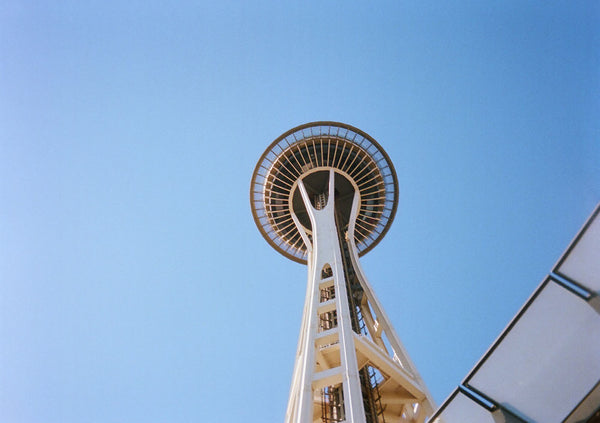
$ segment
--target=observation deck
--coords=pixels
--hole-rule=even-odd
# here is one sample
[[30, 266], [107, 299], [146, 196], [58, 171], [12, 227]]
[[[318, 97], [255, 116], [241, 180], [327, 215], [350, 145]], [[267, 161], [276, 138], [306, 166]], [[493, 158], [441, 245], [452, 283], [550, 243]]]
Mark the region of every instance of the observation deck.
[[266, 150], [259, 159], [252, 177], [250, 191], [251, 208], [255, 222], [264, 238], [281, 254], [299, 263], [307, 263], [308, 250], [292, 217], [293, 212], [310, 237], [311, 225], [298, 186], [298, 180], [302, 180], [316, 208], [328, 201], [326, 197], [329, 170], [335, 170], [335, 195], [336, 223], [341, 233], [346, 232], [354, 193], [358, 191], [361, 200], [353, 236], [359, 256], [366, 254], [382, 239], [392, 223], [398, 203], [398, 184], [395, 170], [387, 154], [375, 140], [363, 131], [349, 125], [333, 122], [313, 122], [296, 127], [279, 136]]

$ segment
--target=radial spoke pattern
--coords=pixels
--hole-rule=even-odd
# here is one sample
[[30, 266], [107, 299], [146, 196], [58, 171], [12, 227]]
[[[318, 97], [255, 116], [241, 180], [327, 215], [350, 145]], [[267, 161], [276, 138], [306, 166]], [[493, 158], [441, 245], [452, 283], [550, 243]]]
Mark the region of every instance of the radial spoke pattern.
[[295, 183], [304, 176], [316, 170], [333, 168], [339, 173], [352, 180], [359, 190], [361, 202], [354, 236], [360, 256], [364, 254], [376, 245], [388, 229], [396, 210], [398, 194], [396, 173], [388, 156], [375, 140], [365, 133], [348, 125], [331, 122], [317, 122], [298, 127], [287, 132], [274, 141], [260, 158], [253, 174], [250, 193], [252, 210], [257, 226], [270, 244], [287, 257], [299, 262], [306, 263], [307, 249], [291, 217], [291, 197], [294, 193]]

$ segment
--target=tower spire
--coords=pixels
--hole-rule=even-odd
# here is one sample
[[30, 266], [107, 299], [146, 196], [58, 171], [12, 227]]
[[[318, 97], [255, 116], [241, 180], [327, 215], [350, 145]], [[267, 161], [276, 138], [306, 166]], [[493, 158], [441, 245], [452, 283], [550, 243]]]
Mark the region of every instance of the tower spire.
[[421, 423], [433, 412], [433, 401], [379, 302], [359, 263], [359, 255], [366, 253], [383, 237], [393, 219], [397, 204], [397, 180], [393, 166], [384, 150], [367, 134], [350, 126], [332, 122], [317, 122], [295, 128], [275, 140], [260, 159], [252, 178], [251, 193], [252, 210], [256, 223], [268, 242], [288, 258], [308, 264], [308, 282], [302, 324], [285, 421], [289, 423], [330, 422], [379, 423], [409, 422]]

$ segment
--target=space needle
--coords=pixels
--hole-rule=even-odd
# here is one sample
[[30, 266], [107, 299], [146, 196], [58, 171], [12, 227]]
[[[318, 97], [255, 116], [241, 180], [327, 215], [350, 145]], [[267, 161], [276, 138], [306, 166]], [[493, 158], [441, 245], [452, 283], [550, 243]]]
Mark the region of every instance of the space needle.
[[433, 400], [417, 370], [409, 357], [360, 265], [359, 258], [375, 247], [385, 235], [393, 220], [398, 202], [398, 182], [391, 160], [379, 144], [365, 132], [349, 125], [333, 122], [313, 122], [291, 129], [273, 141], [260, 158], [253, 173], [250, 190], [251, 209], [258, 229], [270, 245], [287, 258], [308, 265], [308, 280], [302, 322], [285, 419], [285, 423], [339, 422], [368, 423], [421, 423], [433, 413]]

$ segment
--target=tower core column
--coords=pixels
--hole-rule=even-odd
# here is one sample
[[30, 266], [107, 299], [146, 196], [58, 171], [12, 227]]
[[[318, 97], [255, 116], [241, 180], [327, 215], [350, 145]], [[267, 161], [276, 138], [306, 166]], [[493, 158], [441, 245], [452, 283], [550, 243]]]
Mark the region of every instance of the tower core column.
[[[309, 284], [314, 290], [311, 306], [305, 308], [304, 312], [309, 314], [308, 319], [318, 323], [310, 325], [310, 333], [303, 348], [307, 353], [304, 357], [314, 359], [302, 365], [306, 373], [299, 411], [296, 416], [288, 416], [289, 422], [312, 421], [314, 388], [321, 387], [322, 395], [341, 389], [338, 398], [325, 400], [321, 410], [335, 418], [344, 418], [355, 423], [365, 423], [365, 417], [357, 359], [354, 344], [352, 326], [346, 281], [335, 214], [335, 172], [332, 168], [328, 172], [327, 192], [317, 194], [313, 204], [302, 180], [298, 180], [298, 187], [312, 227], [312, 248], [308, 256], [309, 266]], [[335, 367], [326, 366], [325, 355], [329, 355], [328, 348], [336, 349], [334, 353], [339, 355], [334, 362], [340, 365]], [[336, 343], [316, 345], [317, 336], [337, 339]], [[340, 382], [336, 385], [323, 385], [329, 381]], [[299, 399], [291, 397], [289, 402], [293, 403]], [[315, 354], [308, 354], [309, 349], [315, 349]], [[300, 224], [299, 231], [306, 231]], [[324, 288], [320, 281], [328, 285]], [[291, 404], [292, 409], [299, 408]], [[332, 280], [334, 286], [329, 286]]]

